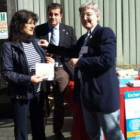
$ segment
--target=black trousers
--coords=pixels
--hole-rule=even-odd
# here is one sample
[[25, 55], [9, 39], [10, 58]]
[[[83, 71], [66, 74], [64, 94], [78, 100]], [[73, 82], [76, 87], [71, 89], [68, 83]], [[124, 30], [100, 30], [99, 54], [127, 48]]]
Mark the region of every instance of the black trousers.
[[28, 130], [27, 126], [28, 120], [28, 114], [30, 111], [30, 118], [31, 126], [32, 136], [33, 140], [45, 140], [44, 122], [43, 108], [44, 102], [44, 95], [41, 93], [40, 92], [37, 96], [32, 99], [28, 100], [22, 100], [12, 99], [13, 114], [14, 126], [15, 140], [28, 140]]
[[63, 126], [64, 120], [64, 94], [65, 96], [67, 86], [69, 81], [69, 77], [68, 73], [64, 70], [57, 70], [59, 71], [55, 71], [55, 75], [54, 90], [54, 103], [55, 103], [54, 107], [53, 122], [53, 129], [54, 133], [59, 133], [61, 130]]

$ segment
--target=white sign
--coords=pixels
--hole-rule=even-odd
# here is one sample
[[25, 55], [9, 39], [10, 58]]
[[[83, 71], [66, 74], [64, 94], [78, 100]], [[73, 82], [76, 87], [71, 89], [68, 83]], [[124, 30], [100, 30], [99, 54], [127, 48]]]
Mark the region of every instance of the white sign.
[[43, 80], [48, 80], [46, 81], [54, 80], [54, 64], [50, 63], [36, 63], [36, 76], [39, 76], [43, 78]]
[[0, 39], [7, 39], [8, 37], [8, 32], [7, 19], [7, 12], [0, 12]]
[[124, 93], [125, 99], [125, 106], [126, 122], [127, 140], [140, 140], [140, 91], [129, 91], [131, 92], [126, 92]]

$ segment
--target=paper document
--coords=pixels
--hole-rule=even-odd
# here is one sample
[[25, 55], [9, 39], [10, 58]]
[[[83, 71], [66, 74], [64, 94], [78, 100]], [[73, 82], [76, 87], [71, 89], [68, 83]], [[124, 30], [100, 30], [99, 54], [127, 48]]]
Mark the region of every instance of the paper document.
[[140, 80], [135, 80], [133, 81], [129, 81], [128, 84], [133, 87], [140, 87]]
[[51, 81], [49, 80], [54, 80], [54, 64], [50, 63], [36, 63], [36, 76], [40, 76], [44, 79], [43, 80]]

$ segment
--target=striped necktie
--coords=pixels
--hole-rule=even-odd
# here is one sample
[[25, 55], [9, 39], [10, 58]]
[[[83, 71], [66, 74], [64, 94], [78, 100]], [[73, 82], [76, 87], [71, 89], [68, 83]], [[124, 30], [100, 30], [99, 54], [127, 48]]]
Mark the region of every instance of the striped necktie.
[[90, 31], [86, 33], [84, 42], [82, 46], [86, 46], [89, 40], [91, 33]]
[[57, 29], [55, 28], [53, 28], [51, 32], [51, 34], [50, 43], [57, 46], [58, 44], [57, 35], [57, 31], [56, 33]]

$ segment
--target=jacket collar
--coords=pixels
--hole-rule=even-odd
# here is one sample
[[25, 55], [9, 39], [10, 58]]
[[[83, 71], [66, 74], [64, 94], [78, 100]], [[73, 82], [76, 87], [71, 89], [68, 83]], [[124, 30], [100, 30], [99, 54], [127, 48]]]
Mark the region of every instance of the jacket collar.
[[89, 43], [90, 41], [96, 33], [97, 32], [100, 27], [101, 29], [101, 27], [98, 23], [96, 26], [92, 31], [89, 37]]
[[[32, 42], [37, 51], [40, 55], [42, 59], [43, 62], [45, 62], [45, 58], [44, 55], [45, 57], [45, 53], [43, 49], [44, 48], [38, 47], [37, 46], [37, 41], [39, 40], [35, 39], [32, 41]], [[10, 42], [10, 44], [14, 47], [20, 49], [23, 53], [24, 51], [24, 50], [21, 42]]]
[[98, 24], [97, 24], [93, 31], [91, 33], [92, 37], [94, 35], [99, 28], [100, 28], [102, 27]]
[[66, 30], [65, 26], [62, 26], [64, 25], [60, 23], [59, 32], [60, 30], [60, 36], [59, 45], [62, 46], [63, 46], [63, 42], [66, 37], [68, 34], [67, 30]]
[[24, 51], [22, 45], [22, 43], [20, 42], [11, 42], [11, 45], [15, 47], [20, 49], [20, 50]]
[[[68, 33], [64, 27], [62, 23], [59, 23], [59, 45], [61, 46], [64, 39], [66, 35], [67, 33], [68, 35]], [[47, 26], [46, 30], [47, 28], [47, 34], [49, 31], [49, 24], [47, 22], [46, 26]], [[48, 41], [48, 37], [47, 35], [47, 39]]]
[[[92, 38], [95, 34], [98, 29], [102, 27], [98, 24], [97, 24], [93, 31], [92, 31], [90, 35], [90, 39], [92, 39]], [[80, 41], [80, 45], [83, 45], [85, 38], [87, 35], [87, 33], [83, 35], [82, 36], [80, 40], [82, 41]]]

